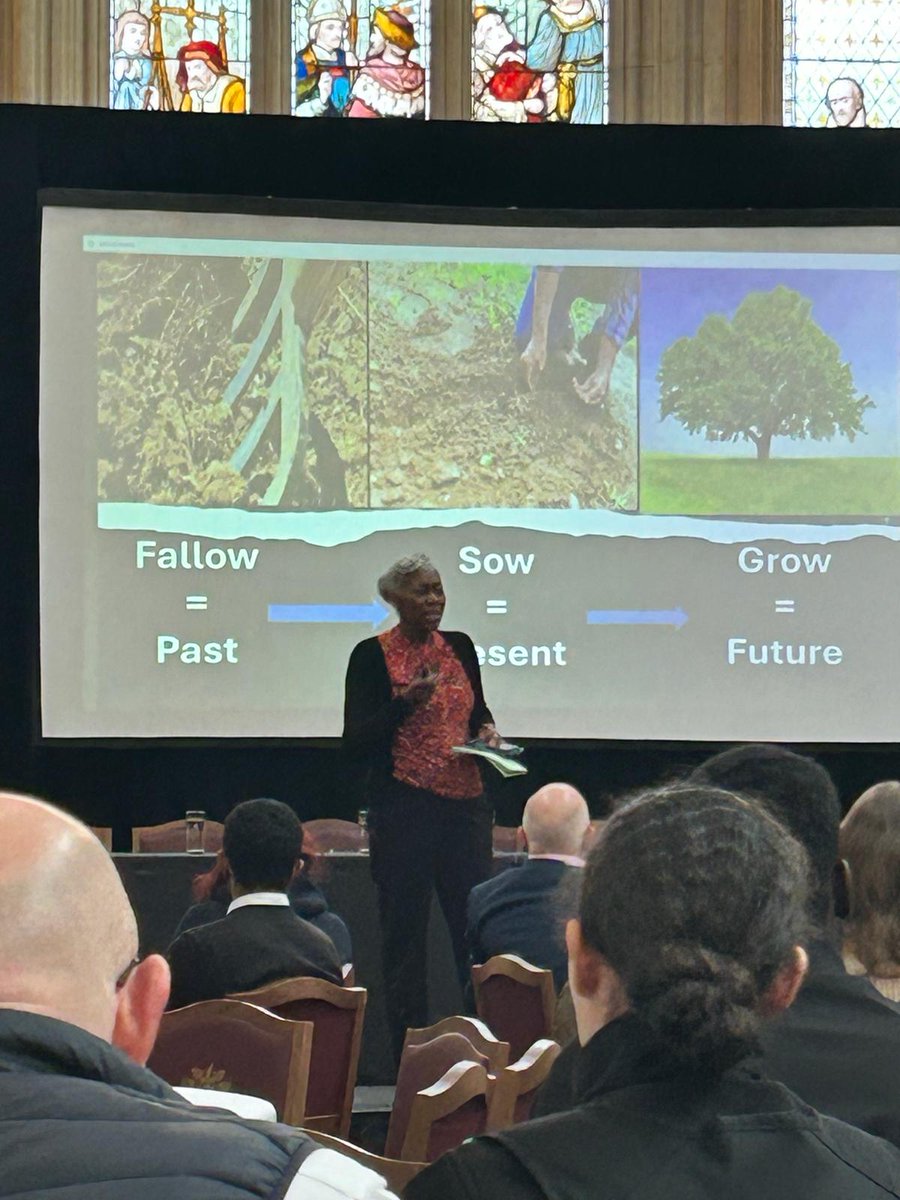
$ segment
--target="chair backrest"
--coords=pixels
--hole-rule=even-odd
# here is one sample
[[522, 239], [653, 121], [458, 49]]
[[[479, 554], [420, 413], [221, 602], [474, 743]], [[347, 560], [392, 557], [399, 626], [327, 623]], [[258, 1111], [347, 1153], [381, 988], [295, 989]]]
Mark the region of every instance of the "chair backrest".
[[[175, 853], [184, 852], [186, 847], [186, 823], [184, 818], [153, 826], [132, 828], [132, 853]], [[222, 848], [223, 823], [207, 819], [204, 823], [203, 838], [203, 850], [208, 853], [216, 853]]]
[[427, 1164], [423, 1162], [409, 1162], [380, 1156], [369, 1152], [352, 1143], [317, 1130], [308, 1130], [310, 1136], [323, 1148], [331, 1149], [374, 1171], [385, 1179], [390, 1190], [398, 1196], [402, 1195], [407, 1185]]
[[537, 1042], [515, 1063], [504, 1068], [496, 1077], [488, 1105], [487, 1128], [490, 1133], [501, 1130], [529, 1119], [537, 1091], [545, 1081], [561, 1049], [558, 1043], [545, 1039]]
[[299, 1125], [305, 1112], [313, 1041], [313, 1025], [285, 1019], [258, 1007], [231, 1000], [204, 1001], [164, 1014], [148, 1067], [171, 1085], [232, 1091], [265, 1098], [273, 1104], [281, 1121]]
[[367, 846], [365, 832], [356, 822], [332, 818], [324, 818], [303, 822], [304, 842], [308, 838], [317, 853], [325, 854], [331, 851], [360, 852]]
[[405, 1043], [399, 1066], [391, 1114], [385, 1146], [385, 1153], [388, 1157], [405, 1158], [403, 1149], [416, 1095], [441, 1080], [451, 1068], [461, 1062], [476, 1062], [488, 1069], [488, 1060], [475, 1049], [467, 1036], [458, 1032], [445, 1032], [422, 1043]]
[[407, 1030], [404, 1045], [404, 1053], [409, 1046], [420, 1046], [437, 1038], [444, 1034], [452, 1033], [461, 1034], [470, 1044], [474, 1052], [464, 1056], [478, 1062], [480, 1054], [487, 1062], [489, 1072], [494, 1076], [509, 1064], [510, 1048], [509, 1043], [498, 1040], [484, 1022], [476, 1018], [462, 1015], [454, 1015], [443, 1019], [432, 1026]]
[[556, 1001], [552, 971], [533, 966], [516, 955], [496, 955], [486, 963], [472, 966], [472, 978], [478, 1015], [499, 1039], [510, 1042], [512, 1060], [518, 1060], [536, 1041], [550, 1037]]
[[102, 827], [90, 826], [91, 831], [107, 851], [112, 851], [112, 827]]
[[417, 1093], [414, 1097], [401, 1157], [406, 1161], [432, 1162], [470, 1137], [483, 1133], [487, 1127], [487, 1107], [492, 1082], [484, 1066], [473, 1062], [458, 1062], [437, 1083]]
[[365, 988], [342, 987], [321, 979], [299, 977], [276, 982], [249, 992], [236, 994], [232, 999], [243, 1000], [295, 1021], [311, 1022], [314, 1032], [304, 1125], [343, 1137], [349, 1132], [354, 1089], [356, 1084], [367, 993]]

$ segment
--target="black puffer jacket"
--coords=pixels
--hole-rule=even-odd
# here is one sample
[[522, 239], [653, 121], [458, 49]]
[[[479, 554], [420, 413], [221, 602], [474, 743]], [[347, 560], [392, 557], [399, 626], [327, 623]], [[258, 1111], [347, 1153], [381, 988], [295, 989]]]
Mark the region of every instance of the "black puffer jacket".
[[42, 1200], [64, 1195], [69, 1200], [238, 1200], [245, 1197], [281, 1200], [304, 1161], [318, 1149], [317, 1144], [303, 1134], [280, 1125], [248, 1122], [223, 1114], [192, 1108], [161, 1080], [106, 1043], [65, 1022], [16, 1010], [0, 1010], [0, 1196], [5, 1200]]

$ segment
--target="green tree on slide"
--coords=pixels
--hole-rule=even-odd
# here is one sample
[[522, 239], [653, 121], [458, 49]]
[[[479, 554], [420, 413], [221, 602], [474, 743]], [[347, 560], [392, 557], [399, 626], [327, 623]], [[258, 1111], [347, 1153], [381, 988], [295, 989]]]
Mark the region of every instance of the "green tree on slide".
[[749, 293], [730, 320], [722, 314], [709, 315], [694, 336], [677, 340], [664, 352], [657, 377], [661, 388], [661, 417], [673, 416], [692, 433], [702, 432], [709, 442], [746, 440], [755, 443], [758, 461], [769, 460], [773, 436], [830, 440], [839, 432], [851, 441], [862, 431], [864, 410], [873, 406], [868, 397], [857, 395], [850, 365], [842, 361], [840, 347], [813, 319], [811, 299], [782, 285], [771, 291]]

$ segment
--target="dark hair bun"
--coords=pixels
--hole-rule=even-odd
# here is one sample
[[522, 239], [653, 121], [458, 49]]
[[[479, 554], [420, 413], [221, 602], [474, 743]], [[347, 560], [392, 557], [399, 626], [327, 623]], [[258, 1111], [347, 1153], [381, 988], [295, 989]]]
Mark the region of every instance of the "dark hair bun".
[[667, 1045], [672, 1054], [686, 1066], [720, 1073], [758, 1048], [758, 990], [751, 971], [736, 960], [695, 944], [678, 943], [661, 946], [658, 958], [626, 983], [632, 1002], [644, 1020]]

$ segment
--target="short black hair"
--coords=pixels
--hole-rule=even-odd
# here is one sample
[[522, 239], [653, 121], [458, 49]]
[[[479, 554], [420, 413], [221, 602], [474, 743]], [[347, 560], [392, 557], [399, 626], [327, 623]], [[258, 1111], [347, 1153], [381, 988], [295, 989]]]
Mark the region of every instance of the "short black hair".
[[691, 781], [724, 789], [757, 799], [778, 819], [806, 850], [812, 869], [812, 889], [809, 904], [809, 917], [818, 926], [825, 925], [834, 910], [834, 870], [839, 858], [838, 839], [841, 811], [837, 790], [827, 771], [812, 759], [779, 746], [752, 744], [729, 749], [709, 759], [693, 772]]
[[244, 889], [263, 891], [286, 891], [303, 846], [303, 827], [295, 813], [288, 805], [271, 798], [258, 798], [239, 803], [225, 819], [223, 835], [223, 852], [230, 868], [234, 882]]

